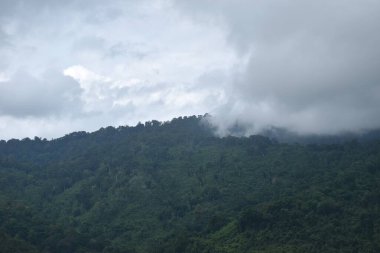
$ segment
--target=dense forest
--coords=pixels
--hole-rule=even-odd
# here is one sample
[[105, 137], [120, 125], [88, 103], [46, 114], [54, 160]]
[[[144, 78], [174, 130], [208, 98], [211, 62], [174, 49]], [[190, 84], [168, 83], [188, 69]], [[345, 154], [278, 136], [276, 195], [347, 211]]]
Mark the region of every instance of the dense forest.
[[363, 141], [352, 139], [334, 143], [302, 142], [283, 143], [273, 138], [256, 135], [248, 137], [215, 137], [211, 128], [204, 124], [202, 115], [174, 119], [168, 122], [151, 121], [132, 127], [107, 127], [92, 133], [77, 132], [49, 141], [41, 138], [0, 141], [0, 252], [47, 252], [68, 253], [72, 252], [183, 253], [229, 253], [238, 252], [267, 253], [359, 252], [374, 253], [380, 252], [380, 141], [375, 139]]

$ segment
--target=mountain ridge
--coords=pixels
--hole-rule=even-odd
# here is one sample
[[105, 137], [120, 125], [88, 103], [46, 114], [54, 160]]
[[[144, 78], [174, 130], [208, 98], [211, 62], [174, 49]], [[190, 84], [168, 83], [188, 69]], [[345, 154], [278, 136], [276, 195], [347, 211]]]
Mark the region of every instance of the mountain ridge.
[[206, 252], [290, 252], [378, 252], [380, 237], [380, 142], [375, 139], [369, 142], [349, 141], [341, 143], [312, 145], [284, 143], [259, 135], [241, 138], [232, 136], [221, 138], [214, 136], [212, 129], [202, 126], [202, 116], [182, 117], [162, 124], [156, 120], [133, 127], [104, 128], [92, 133], [76, 132], [52, 141], [37, 139], [12, 140], [0, 143], [0, 252]]

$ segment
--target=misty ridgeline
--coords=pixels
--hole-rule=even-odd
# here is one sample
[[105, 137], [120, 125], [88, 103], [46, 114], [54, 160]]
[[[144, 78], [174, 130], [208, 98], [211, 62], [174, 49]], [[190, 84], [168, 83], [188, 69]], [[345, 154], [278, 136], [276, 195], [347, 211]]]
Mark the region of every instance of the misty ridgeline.
[[380, 252], [380, 143], [376, 132], [365, 135], [325, 136], [300, 137], [278, 129], [267, 130], [266, 136], [256, 135], [245, 137], [216, 137], [209, 125], [205, 124], [202, 116], [176, 118], [168, 122], [151, 121], [131, 127], [107, 127], [92, 133], [77, 132], [49, 141], [41, 138], [0, 141], [0, 252], [53, 252], [57, 253], [82, 252], [120, 252], [217, 253], [248, 252], [256, 253], [333, 252]]

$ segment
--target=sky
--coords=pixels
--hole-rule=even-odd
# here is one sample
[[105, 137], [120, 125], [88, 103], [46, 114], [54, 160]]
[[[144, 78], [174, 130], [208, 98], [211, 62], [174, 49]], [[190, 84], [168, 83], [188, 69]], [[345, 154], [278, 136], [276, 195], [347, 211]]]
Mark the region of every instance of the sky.
[[0, 0], [0, 139], [32, 137], [56, 138], [74, 131], [93, 131], [106, 126], [132, 125], [154, 119], [164, 121], [178, 116], [211, 114], [210, 123], [214, 125], [218, 135], [225, 136], [235, 124], [243, 125], [246, 135], [254, 134], [273, 126], [285, 128], [303, 134], [333, 134], [349, 131], [364, 131], [380, 127], [380, 0], [324, 0], [316, 1], [294, 0], [121, 0], [102, 1], [98, 0]]

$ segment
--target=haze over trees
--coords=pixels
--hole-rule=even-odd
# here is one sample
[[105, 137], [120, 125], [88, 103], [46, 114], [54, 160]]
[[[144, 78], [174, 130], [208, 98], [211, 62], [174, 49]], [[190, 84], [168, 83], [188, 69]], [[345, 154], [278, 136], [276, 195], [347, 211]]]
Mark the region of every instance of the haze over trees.
[[169, 122], [150, 121], [133, 127], [103, 128], [93, 133], [76, 132], [55, 140], [33, 139], [0, 141], [0, 252], [198, 252], [293, 252], [380, 252], [380, 142], [376, 140], [363, 142], [349, 141], [338, 144], [315, 144], [305, 145], [281, 143], [263, 136], [217, 138], [213, 135], [211, 129], [202, 124], [202, 117], [193, 116], [173, 119]]

